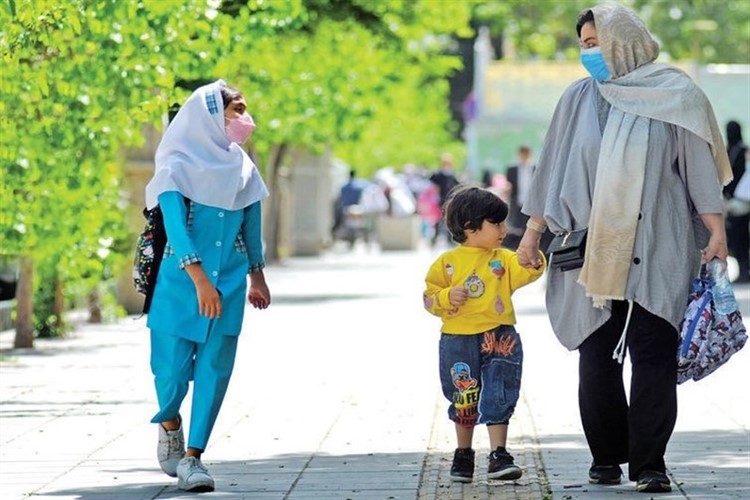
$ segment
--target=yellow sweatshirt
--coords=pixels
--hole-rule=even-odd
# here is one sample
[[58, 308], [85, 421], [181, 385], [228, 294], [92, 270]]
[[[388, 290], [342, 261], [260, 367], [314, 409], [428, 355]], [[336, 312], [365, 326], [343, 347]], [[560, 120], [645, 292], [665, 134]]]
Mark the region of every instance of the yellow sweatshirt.
[[[490, 250], [474, 247], [460, 246], [442, 254], [431, 266], [426, 276], [426, 289], [423, 294], [424, 307], [431, 313], [442, 318], [443, 323], [442, 332], [452, 334], [475, 334], [490, 330], [500, 325], [514, 325], [516, 321], [511, 296], [514, 291], [538, 279], [543, 273], [546, 263], [542, 253], [543, 265], [538, 269], [522, 267], [518, 262], [517, 254], [511, 250], [500, 248]], [[451, 287], [467, 287], [469, 297], [464, 305], [455, 308], [449, 301], [449, 292]]]

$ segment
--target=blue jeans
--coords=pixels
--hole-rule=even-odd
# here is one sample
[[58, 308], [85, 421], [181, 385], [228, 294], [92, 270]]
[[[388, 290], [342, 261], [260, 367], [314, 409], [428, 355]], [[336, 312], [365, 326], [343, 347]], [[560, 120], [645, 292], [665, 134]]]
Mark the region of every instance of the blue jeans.
[[522, 371], [523, 351], [520, 337], [513, 326], [502, 325], [492, 330], [472, 335], [441, 334], [439, 348], [439, 368], [443, 394], [451, 403], [448, 412], [449, 419], [465, 427], [472, 427], [477, 424], [507, 424], [514, 411], [519, 396]]

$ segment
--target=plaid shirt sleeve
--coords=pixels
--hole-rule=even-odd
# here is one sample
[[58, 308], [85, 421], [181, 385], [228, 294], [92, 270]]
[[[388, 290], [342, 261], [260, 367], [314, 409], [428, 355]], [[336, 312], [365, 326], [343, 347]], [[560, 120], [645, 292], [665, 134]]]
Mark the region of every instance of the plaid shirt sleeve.
[[183, 256], [179, 258], [179, 268], [184, 269], [188, 265], [202, 262], [199, 256], [193, 253]]
[[261, 263], [254, 264], [250, 264], [249, 267], [249, 273], [253, 273], [261, 270], [265, 268], [265, 263], [263, 262], [259, 262]]

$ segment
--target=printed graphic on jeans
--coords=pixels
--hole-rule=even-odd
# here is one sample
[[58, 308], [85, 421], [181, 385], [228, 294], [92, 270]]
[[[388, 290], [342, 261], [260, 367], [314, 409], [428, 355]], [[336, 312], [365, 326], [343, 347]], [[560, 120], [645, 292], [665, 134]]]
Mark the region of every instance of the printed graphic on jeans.
[[468, 290], [468, 298], [477, 298], [481, 297], [484, 293], [485, 289], [485, 284], [474, 271], [469, 277], [468, 277], [464, 283], [464, 287]]
[[483, 343], [481, 347], [482, 353], [498, 355], [506, 357], [511, 355], [516, 345], [516, 340], [514, 336], [509, 334], [498, 336], [495, 335], [495, 331], [489, 331], [484, 333]]
[[460, 362], [453, 365], [451, 369], [451, 376], [455, 387], [461, 392], [477, 387], [478, 383], [476, 379], [471, 377], [471, 371], [469, 365], [462, 362]]
[[477, 379], [472, 377], [470, 368], [466, 363], [460, 362], [453, 365], [451, 369], [451, 375], [454, 387], [458, 390], [453, 394], [453, 404], [455, 411], [455, 416], [454, 421], [460, 425], [468, 427], [475, 425], [478, 417], [479, 388]]

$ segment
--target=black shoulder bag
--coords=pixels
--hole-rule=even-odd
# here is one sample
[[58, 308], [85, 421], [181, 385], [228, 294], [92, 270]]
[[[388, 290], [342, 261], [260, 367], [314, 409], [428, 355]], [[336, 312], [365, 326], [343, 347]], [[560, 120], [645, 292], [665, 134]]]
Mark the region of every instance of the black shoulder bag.
[[583, 266], [587, 235], [587, 228], [555, 235], [548, 247], [547, 251], [550, 255], [550, 268], [558, 269], [565, 271], [576, 269]]

